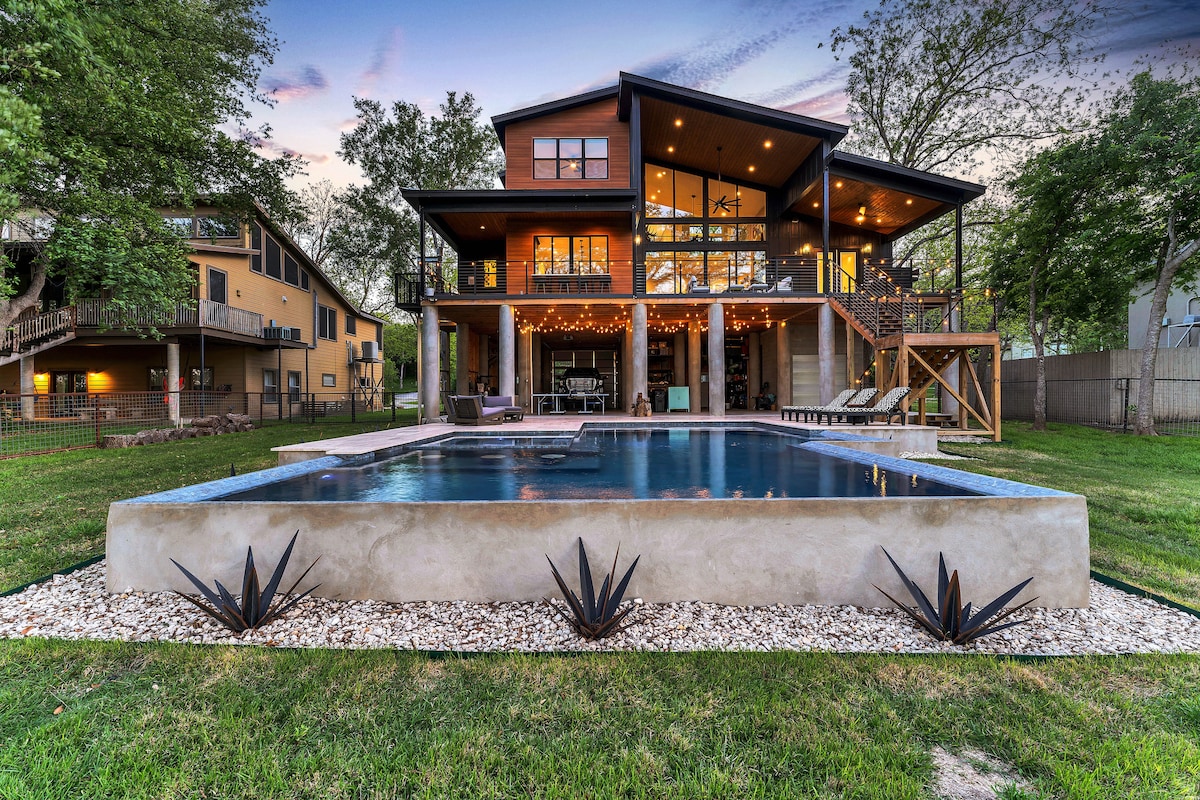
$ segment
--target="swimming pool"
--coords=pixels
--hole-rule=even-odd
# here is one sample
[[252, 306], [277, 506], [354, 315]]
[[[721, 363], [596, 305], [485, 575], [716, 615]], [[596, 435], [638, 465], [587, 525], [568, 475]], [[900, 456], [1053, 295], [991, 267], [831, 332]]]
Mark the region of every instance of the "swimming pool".
[[[1084, 497], [842, 447], [821, 438], [771, 438], [786, 427], [767, 423], [707, 426], [710, 434], [685, 433], [700, 457], [671, 467], [652, 460], [651, 451], [683, 447], [684, 429], [670, 425], [621, 425], [629, 434], [581, 421], [578, 432], [524, 431], [519, 442], [497, 430], [484, 436], [487, 447], [475, 448], [481, 435], [442, 426], [424, 426], [400, 446], [378, 445], [376, 453], [350, 459], [328, 456], [112, 504], [106, 541], [110, 591], [189, 589], [170, 559], [176, 559], [198, 575], [236, 585], [248, 545], [253, 545], [260, 569], [269, 568], [295, 530], [301, 530], [289, 573], [321, 557], [310, 576], [324, 596], [405, 602], [422, 600], [529, 601], [554, 593], [545, 554], [566, 571], [573, 568], [576, 536], [603, 562], [620, 546], [623, 561], [642, 555], [629, 592], [650, 602], [698, 600], [736, 605], [803, 604], [881, 605], [873, 584], [900, 589], [880, 548], [885, 546], [921, 585], [933, 586], [938, 551], [961, 570], [969, 597], [994, 596], [1033, 574], [1032, 591], [1046, 607], [1087, 606], [1088, 534]], [[398, 455], [404, 470], [444, 476], [443, 463], [464, 457], [474, 464], [460, 483], [479, 485], [489, 473], [497, 485], [490, 496], [476, 499], [383, 499], [365, 494], [341, 501], [339, 488], [322, 495], [350, 466], [385, 475], [387, 459]], [[816, 457], [812, 483], [832, 483], [841, 476], [875, 488], [868, 496], [812, 496], [777, 480], [782, 473], [802, 472], [795, 450]], [[629, 476], [628, 487], [557, 498], [544, 496], [545, 482], [525, 479], [557, 473], [568, 488], [602, 465]], [[740, 466], [744, 449], [759, 449], [769, 437], [780, 448], [757, 466]], [[246, 492], [274, 492], [296, 477], [301, 494], [248, 501]], [[746, 471], [758, 471], [766, 482], [752, 491], [738, 482]], [[613, 450], [590, 446], [588, 433], [617, 447]], [[936, 486], [938, 494], [900, 494]]]
[[630, 429], [590, 427], [573, 436], [520, 437], [488, 436], [459, 436], [419, 446], [402, 455], [369, 464], [318, 471], [219, 498], [224, 501], [327, 502], [403, 502], [620, 499], [738, 499], [743, 498], [968, 496], [980, 493], [906, 472], [865, 465], [803, 447], [809, 437], [747, 427]]

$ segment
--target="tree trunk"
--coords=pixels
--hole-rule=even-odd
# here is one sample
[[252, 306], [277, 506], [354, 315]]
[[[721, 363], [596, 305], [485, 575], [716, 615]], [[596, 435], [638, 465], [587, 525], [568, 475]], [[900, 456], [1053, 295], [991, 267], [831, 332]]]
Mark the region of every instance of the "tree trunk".
[[1036, 376], [1034, 406], [1034, 417], [1032, 429], [1039, 432], [1045, 432], [1047, 424], [1047, 402], [1045, 348], [1045, 340], [1049, 317], [1048, 312], [1044, 312], [1039, 323], [1031, 312], [1031, 320], [1030, 331], [1036, 359]]
[[1044, 348], [1045, 332], [1048, 326], [1048, 312], [1043, 312], [1040, 326], [1037, 313], [1037, 281], [1039, 270], [1036, 265], [1031, 272], [1029, 285], [1028, 328], [1036, 359], [1036, 376], [1033, 415], [1033, 431], [1046, 431], [1046, 395], [1045, 372], [1045, 355]]
[[47, 279], [47, 267], [40, 257], [33, 261], [33, 272], [29, 287], [22, 293], [6, 299], [0, 299], [0, 330], [10, 327], [23, 311], [31, 307], [36, 308], [38, 304]]
[[1178, 250], [1174, 227], [1174, 214], [1168, 220], [1168, 241], [1165, 256], [1156, 279], [1141, 357], [1134, 432], [1139, 435], [1157, 435], [1154, 424], [1154, 397], [1156, 364], [1159, 338], [1167, 301], [1175, 277], [1185, 262], [1200, 250], [1200, 239], [1194, 240]]

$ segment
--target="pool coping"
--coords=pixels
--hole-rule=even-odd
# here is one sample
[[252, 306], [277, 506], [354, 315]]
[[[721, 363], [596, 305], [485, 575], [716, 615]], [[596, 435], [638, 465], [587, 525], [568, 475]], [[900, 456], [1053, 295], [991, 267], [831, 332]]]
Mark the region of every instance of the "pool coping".
[[[186, 503], [216, 500], [282, 481], [322, 471], [378, 462], [435, 442], [466, 435], [476, 438], [510, 439], [537, 436], [579, 436], [586, 431], [616, 428], [645, 429], [746, 428], [805, 438], [801, 448], [861, 464], [910, 475], [991, 497], [1066, 497], [1077, 496], [1066, 492], [868, 451], [861, 451], [845, 445], [878, 440], [839, 431], [795, 428], [760, 420], [692, 420], [614, 419], [584, 421], [575, 429], [520, 430], [452, 428], [448, 430], [432, 430], [426, 435], [370, 452], [327, 455], [189, 486], [117, 501], [117, 504]], [[491, 502], [486, 500], [456, 500], [452, 501], [421, 501], [458, 503]], [[819, 433], [821, 441], [811, 441], [812, 433]], [[541, 502], [575, 502], [571, 500], [542, 500]], [[715, 501], [726, 498], [707, 498]], [[627, 499], [620, 502], [639, 502]]]

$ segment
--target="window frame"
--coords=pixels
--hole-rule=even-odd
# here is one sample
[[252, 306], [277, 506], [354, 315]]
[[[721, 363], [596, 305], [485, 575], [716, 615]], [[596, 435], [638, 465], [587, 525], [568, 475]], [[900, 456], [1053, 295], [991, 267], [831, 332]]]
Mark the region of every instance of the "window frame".
[[263, 405], [277, 405], [280, 401], [280, 392], [278, 370], [275, 368], [264, 368], [262, 376], [263, 382], [262, 399]]
[[[532, 164], [531, 171], [533, 180], [610, 180], [609, 164], [610, 150], [608, 137], [590, 136], [578, 136], [576, 137], [533, 137], [531, 143]], [[554, 156], [539, 155], [539, 143], [545, 148], [550, 142], [554, 142]], [[580, 150], [578, 156], [564, 155], [564, 142], [568, 148], [577, 141]], [[543, 172], [548, 172], [551, 165], [553, 174], [539, 174], [539, 165]], [[603, 165], [602, 174], [588, 174], [593, 171], [600, 172], [600, 165]], [[564, 174], [564, 168], [572, 167], [570, 174]], [[589, 154], [590, 147], [596, 155]], [[598, 154], [602, 145], [603, 155]]]
[[337, 341], [337, 309], [333, 307], [323, 305], [318, 303], [318, 338], [331, 341]]
[[[534, 275], [580, 275], [611, 274], [611, 261], [609, 257], [608, 234], [593, 234], [571, 235], [544, 234], [533, 236]], [[539, 240], [550, 239], [550, 260], [539, 260], [538, 256]], [[597, 270], [598, 261], [594, 256], [599, 242], [603, 243], [604, 254], [603, 261], [603, 271]], [[587, 248], [588, 258], [576, 260], [577, 246], [584, 240], [588, 240]], [[557, 250], [558, 240], [565, 240], [566, 252], [565, 259], [559, 257]], [[565, 265], [565, 271], [554, 268]], [[587, 271], [581, 270], [581, 264], [586, 265]]]
[[302, 376], [302, 372], [295, 370], [287, 370], [287, 379], [288, 397], [289, 403], [297, 403], [301, 401]]
[[357, 335], [356, 328], [357, 319], [351, 314], [348, 313], [344, 315], [344, 330], [347, 335]]

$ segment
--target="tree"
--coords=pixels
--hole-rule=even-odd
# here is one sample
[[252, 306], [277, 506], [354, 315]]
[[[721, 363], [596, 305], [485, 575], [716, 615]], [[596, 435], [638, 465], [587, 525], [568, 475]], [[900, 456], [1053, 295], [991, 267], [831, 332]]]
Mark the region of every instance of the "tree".
[[1171, 289], [1194, 282], [1200, 269], [1200, 138], [1200, 79], [1193, 75], [1158, 77], [1147, 71], [1134, 76], [1128, 87], [1116, 96], [1102, 122], [1095, 144], [1102, 164], [1100, 175], [1107, 196], [1124, 199], [1120, 206], [1108, 203], [1108, 216], [1098, 221], [1098, 234], [1118, 229], [1130, 244], [1123, 258], [1113, 266], [1123, 267], [1131, 287], [1147, 281], [1154, 285], [1140, 365], [1135, 432], [1154, 435], [1154, 380], [1161, 321]]
[[[419, 339], [417, 325], [409, 323], [385, 325], [383, 333], [383, 349], [386, 359], [393, 364], [402, 385], [406, 373], [415, 375], [415, 366], [418, 359], [418, 343]], [[414, 367], [412, 371], [405, 369], [410, 365]]]
[[1080, 325], [1098, 325], [1118, 314], [1128, 304], [1128, 287], [1125, 278], [1106, 264], [1128, 242], [1122, 238], [1096, 236], [1097, 210], [1113, 200], [1104, 196], [1096, 174], [1100, 163], [1089, 140], [1077, 140], [1040, 153], [1029, 159], [1007, 186], [1013, 201], [1004, 219], [993, 229], [994, 240], [990, 279], [997, 290], [1008, 318], [1023, 317], [1025, 329], [1035, 350], [1036, 370], [1033, 429], [1040, 431], [1046, 428], [1046, 342], [1051, 335], [1060, 335]]
[[1107, 9], [1094, 3], [1076, 4], [1047, 0], [881, 0], [878, 8], [865, 14], [861, 24], [836, 28], [832, 34], [831, 48], [838, 59], [845, 53], [851, 67], [846, 89], [852, 123], [853, 146], [867, 155], [915, 169], [972, 172], [985, 153], [993, 157], [1022, 154], [1026, 146], [1056, 136], [1076, 121], [1076, 93], [1066, 78], [1076, 78], [1086, 59], [1088, 37]]
[[344, 222], [347, 211], [341, 197], [330, 180], [324, 179], [301, 188], [297, 196], [297, 216], [283, 225], [285, 231], [318, 267], [323, 267], [328, 259], [331, 251], [331, 234], [338, 225]]
[[247, 212], [257, 200], [276, 216], [287, 217], [290, 198], [282, 183], [298, 166], [293, 159], [264, 160], [256, 148], [269, 131], [248, 131], [234, 138], [220, 131], [223, 126], [245, 129], [262, 65], [270, 62], [276, 43], [258, 10], [263, 0], [214, 0], [200, 4], [177, 0], [8, 0], [0, 17], [0, 121], [17, 120], [0, 138], [0, 209], [10, 222], [18, 209], [53, 219], [53, 230], [18, 273], [11, 262], [0, 260], [0, 327], [11, 323], [22, 311], [35, 307], [48, 276], [61, 276], [71, 298], [104, 289], [117, 309], [168, 310], [187, 297], [195, 280], [181, 235], [166, 225], [157, 211], [163, 207], [192, 207], [201, 197], [227, 210]]
[[[448, 92], [438, 115], [426, 116], [415, 103], [394, 102], [390, 115], [378, 101], [355, 98], [358, 126], [342, 135], [339, 155], [361, 169], [368, 182], [363, 186], [352, 186], [340, 196], [347, 210], [346, 218], [330, 234], [331, 253], [338, 266], [334, 273], [339, 284], [357, 287], [347, 295], [354, 299], [382, 298], [390, 293], [393, 274], [419, 275], [420, 238], [417, 217], [401, 196], [401, 189], [458, 189], [491, 188], [502, 164], [496, 133], [478, 120], [481, 110], [470, 93]], [[431, 251], [442, 254], [441, 243], [430, 233]]]

